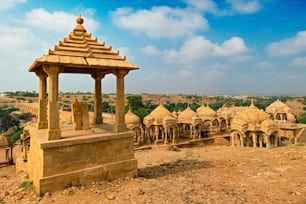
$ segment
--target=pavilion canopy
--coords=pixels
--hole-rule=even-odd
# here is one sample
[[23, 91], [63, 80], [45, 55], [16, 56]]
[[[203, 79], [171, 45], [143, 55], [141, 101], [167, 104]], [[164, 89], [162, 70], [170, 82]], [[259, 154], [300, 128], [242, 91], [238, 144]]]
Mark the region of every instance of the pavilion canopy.
[[93, 74], [97, 72], [111, 73], [116, 70], [134, 70], [139, 68], [135, 65], [126, 61], [126, 57], [119, 56], [119, 51], [113, 51], [111, 46], [105, 46], [105, 42], [101, 43], [98, 42], [97, 38], [92, 38], [90, 33], [87, 32], [83, 25], [83, 20], [80, 16], [76, 19], [77, 24], [69, 36], [60, 41], [58, 45], [55, 45], [54, 49], [49, 51], [49, 53], [35, 60], [29, 68], [29, 72], [36, 72], [42, 69], [43, 65], [47, 65], [50, 67], [53, 65], [59, 66], [61, 69], [60, 73], [84, 73]]

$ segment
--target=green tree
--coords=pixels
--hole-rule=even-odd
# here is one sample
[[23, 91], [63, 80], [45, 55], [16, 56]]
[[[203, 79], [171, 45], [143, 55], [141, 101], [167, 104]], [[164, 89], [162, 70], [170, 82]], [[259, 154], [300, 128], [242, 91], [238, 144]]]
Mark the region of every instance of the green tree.
[[0, 121], [0, 131], [6, 132], [10, 127], [16, 126], [18, 129], [19, 131], [20, 127], [19, 129], [19, 124], [20, 122], [14, 118], [14, 117], [10, 115], [5, 115], [7, 116], [2, 117]]
[[131, 96], [127, 96], [127, 103], [128, 107], [130, 107], [132, 111], [135, 110], [137, 110], [144, 107], [144, 104], [143, 104], [141, 95], [129, 95]]

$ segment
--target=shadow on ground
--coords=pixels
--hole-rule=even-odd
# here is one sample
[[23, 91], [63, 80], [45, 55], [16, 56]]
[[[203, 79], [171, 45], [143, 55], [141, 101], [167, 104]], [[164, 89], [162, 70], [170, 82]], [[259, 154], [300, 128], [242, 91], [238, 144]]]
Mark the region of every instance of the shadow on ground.
[[139, 177], [143, 177], [149, 179], [166, 176], [166, 175], [179, 173], [198, 169], [209, 168], [213, 167], [214, 166], [210, 162], [206, 161], [190, 160], [185, 160], [179, 159], [174, 162], [168, 163], [164, 163], [159, 165], [146, 167], [138, 170], [138, 175]]

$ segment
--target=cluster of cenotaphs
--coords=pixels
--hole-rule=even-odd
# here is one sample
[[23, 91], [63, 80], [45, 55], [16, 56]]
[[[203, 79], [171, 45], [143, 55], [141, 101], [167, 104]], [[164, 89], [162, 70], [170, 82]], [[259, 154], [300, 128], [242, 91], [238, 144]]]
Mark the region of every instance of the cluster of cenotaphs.
[[252, 101], [251, 105], [247, 107], [239, 106], [224, 106], [217, 111], [215, 111], [208, 106], [201, 105], [195, 112], [188, 106], [184, 111], [171, 113], [161, 104], [148, 115], [144, 119], [142, 124], [139, 117], [129, 110], [124, 117], [128, 128], [135, 131], [135, 141], [137, 145], [150, 143], [154, 142], [156, 144], [160, 142], [167, 144], [168, 142], [175, 143], [179, 140], [179, 137], [193, 139], [209, 137], [222, 134], [226, 134], [230, 135], [230, 141], [231, 145], [236, 146], [271, 147], [291, 144], [296, 143], [301, 135], [303, 134], [304, 128], [300, 128], [296, 123], [295, 117], [287, 105], [279, 100], [278, 100], [266, 107], [266, 111], [257, 108]]

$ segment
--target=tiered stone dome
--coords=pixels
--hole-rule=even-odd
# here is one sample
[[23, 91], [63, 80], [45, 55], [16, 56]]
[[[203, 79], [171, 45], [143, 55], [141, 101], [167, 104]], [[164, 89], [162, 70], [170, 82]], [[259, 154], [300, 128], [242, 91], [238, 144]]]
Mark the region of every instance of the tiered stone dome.
[[266, 108], [266, 112], [269, 113], [273, 113], [271, 114], [278, 113], [286, 113], [290, 112], [290, 109], [285, 103], [281, 102], [278, 98], [276, 101], [271, 104]]
[[60, 65], [63, 73], [87, 73], [91, 74], [97, 71], [105, 70], [105, 73], [110, 73], [112, 68], [114, 70], [119, 69], [134, 70], [139, 68], [137, 66], [127, 61], [125, 56], [120, 56], [118, 51], [112, 50], [112, 46], [106, 46], [105, 42], [100, 43], [97, 38], [93, 38], [91, 34], [87, 32], [83, 24], [84, 20], [80, 15], [76, 20], [77, 24], [71, 33], [66, 37], [59, 42], [54, 48], [49, 50], [48, 54], [44, 55], [33, 62], [29, 69], [30, 72], [36, 72], [41, 69], [42, 69], [43, 65]]
[[183, 123], [190, 123], [192, 122], [192, 118], [195, 117], [197, 117], [197, 115], [195, 111], [194, 111], [188, 106], [185, 110], [178, 115], [178, 122]]

